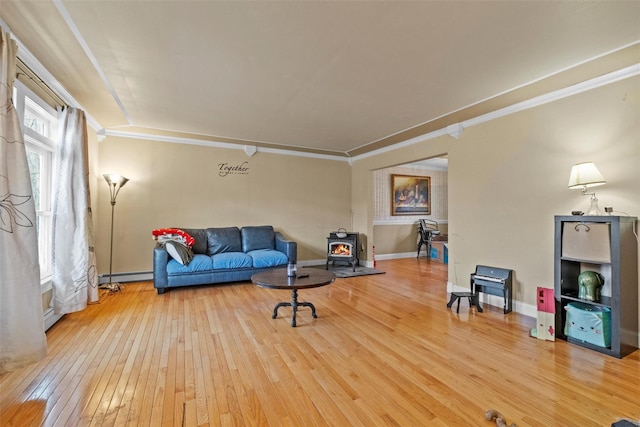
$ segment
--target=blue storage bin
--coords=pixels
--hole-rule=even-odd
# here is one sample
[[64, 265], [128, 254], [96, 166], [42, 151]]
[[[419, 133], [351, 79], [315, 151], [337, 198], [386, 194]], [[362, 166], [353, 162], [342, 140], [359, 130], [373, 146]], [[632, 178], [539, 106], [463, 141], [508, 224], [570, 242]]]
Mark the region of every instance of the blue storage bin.
[[446, 264], [448, 263], [448, 251], [447, 242], [437, 241], [432, 243], [430, 255], [432, 260], [436, 260], [442, 262]]
[[433, 259], [437, 259], [439, 258], [439, 254], [438, 249], [432, 246], [431, 249], [430, 257]]
[[576, 302], [566, 304], [565, 309], [567, 313], [564, 332], [566, 336], [603, 347], [610, 347], [611, 325], [611, 313], [609, 308]]

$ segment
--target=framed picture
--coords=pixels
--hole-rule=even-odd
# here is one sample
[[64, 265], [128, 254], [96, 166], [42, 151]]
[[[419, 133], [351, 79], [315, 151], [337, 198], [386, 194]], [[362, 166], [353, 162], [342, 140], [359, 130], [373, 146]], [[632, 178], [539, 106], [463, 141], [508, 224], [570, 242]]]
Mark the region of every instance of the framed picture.
[[430, 177], [426, 176], [396, 175], [391, 175], [392, 205], [392, 215], [430, 215]]

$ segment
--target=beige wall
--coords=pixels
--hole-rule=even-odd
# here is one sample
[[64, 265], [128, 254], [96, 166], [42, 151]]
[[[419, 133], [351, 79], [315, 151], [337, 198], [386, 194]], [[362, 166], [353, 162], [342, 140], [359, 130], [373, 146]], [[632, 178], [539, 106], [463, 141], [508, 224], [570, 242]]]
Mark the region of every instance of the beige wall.
[[[479, 263], [515, 269], [515, 299], [526, 304], [534, 304], [536, 286], [553, 287], [553, 237], [554, 215], [566, 214], [575, 209], [587, 210], [589, 200], [578, 191], [566, 189], [571, 165], [583, 161], [594, 161], [609, 183], [596, 188], [601, 207], [613, 206], [613, 210], [639, 216], [640, 209], [640, 77], [635, 77], [485, 123], [467, 128], [459, 139], [443, 136], [356, 162], [353, 168], [353, 185], [364, 185], [375, 169], [445, 153], [449, 156], [448, 186], [449, 210], [449, 281], [454, 285], [467, 287], [469, 275]], [[353, 192], [353, 205], [366, 212], [366, 206], [373, 206], [373, 200], [365, 201], [368, 192]], [[368, 219], [363, 216], [356, 223], [369, 234], [371, 243], [378, 240]]]
[[[290, 156], [259, 152], [250, 157], [241, 150], [113, 137], [108, 137], [99, 143], [100, 173], [117, 172], [130, 179], [117, 198], [115, 217], [113, 273], [147, 272], [152, 270], [152, 250], [154, 243], [150, 235], [153, 228], [174, 227], [218, 227], [268, 224], [298, 243], [298, 260], [326, 259], [326, 238], [329, 232], [342, 227], [349, 228], [351, 219], [350, 205], [351, 189], [350, 167], [347, 162]], [[107, 185], [99, 185], [100, 201], [98, 227], [98, 268], [101, 274], [108, 273], [109, 257], [109, 234], [111, 216]], [[233, 166], [245, 164], [246, 173], [221, 176], [219, 165], [223, 163]]]
[[637, 216], [640, 212], [640, 129], [639, 116], [640, 78], [634, 78], [470, 128], [450, 149], [450, 180], [449, 253], [455, 260], [449, 269], [450, 281], [460, 284], [477, 263], [509, 267], [515, 270], [516, 285], [514, 298], [531, 304], [535, 302], [536, 286], [553, 287], [553, 237], [554, 215], [567, 214], [576, 209], [587, 210], [590, 201], [578, 191], [566, 189], [571, 165], [584, 161], [593, 161], [609, 183], [596, 189], [602, 207], [613, 206], [615, 210]]
[[[607, 185], [596, 188], [601, 205], [636, 216], [640, 214], [640, 122], [640, 77], [635, 77], [488, 122], [466, 128], [459, 140], [445, 135], [358, 160], [351, 166], [344, 162], [262, 153], [249, 157], [243, 151], [111, 137], [99, 143], [99, 175], [113, 170], [132, 178], [119, 196], [116, 212], [116, 240], [114, 252], [114, 272], [151, 271], [152, 228], [171, 226], [196, 227], [256, 224], [271, 224], [299, 243], [299, 259], [304, 260], [324, 259], [326, 233], [343, 226], [362, 233], [366, 251], [360, 258], [371, 261], [371, 246], [389, 245], [388, 251], [414, 251], [398, 241], [410, 241], [411, 226], [399, 229], [375, 228], [373, 171], [417, 160], [449, 154], [448, 194], [449, 282], [457, 286], [468, 287], [468, 276], [479, 263], [515, 269], [515, 300], [530, 305], [535, 303], [536, 286], [553, 287], [553, 216], [588, 207], [588, 198], [566, 188], [571, 165], [583, 161], [594, 161], [608, 181]], [[100, 181], [97, 238], [99, 271], [103, 274], [108, 270], [108, 253], [110, 213], [106, 186]], [[218, 173], [218, 163], [239, 164], [248, 161], [249, 175], [220, 177]]]

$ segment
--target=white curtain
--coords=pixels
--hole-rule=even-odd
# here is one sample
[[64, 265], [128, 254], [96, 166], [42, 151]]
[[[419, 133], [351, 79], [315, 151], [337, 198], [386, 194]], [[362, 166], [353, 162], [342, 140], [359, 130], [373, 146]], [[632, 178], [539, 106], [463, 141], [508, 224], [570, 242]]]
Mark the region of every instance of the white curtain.
[[53, 213], [53, 257], [52, 261], [53, 275], [53, 305], [55, 314], [63, 314], [83, 310], [87, 304], [98, 300], [98, 278], [94, 250], [89, 185], [88, 150], [87, 134], [85, 114], [82, 110], [68, 107], [62, 112], [60, 136], [57, 147], [54, 180]]
[[15, 71], [17, 47], [15, 42], [4, 29], [0, 26], [0, 374], [17, 369], [42, 359], [47, 353], [44, 325], [37, 241], [36, 214], [25, 147], [18, 117], [11, 100]]

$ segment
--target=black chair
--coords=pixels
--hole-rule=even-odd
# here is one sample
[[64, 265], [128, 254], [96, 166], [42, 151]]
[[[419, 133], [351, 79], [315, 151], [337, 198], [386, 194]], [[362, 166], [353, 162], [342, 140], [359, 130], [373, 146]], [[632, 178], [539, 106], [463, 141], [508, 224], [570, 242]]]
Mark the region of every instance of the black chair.
[[421, 256], [420, 255], [421, 246], [425, 245], [427, 250], [427, 258], [431, 260], [431, 250], [433, 238], [435, 236], [440, 235], [437, 221], [426, 219], [420, 219], [419, 222], [418, 229], [419, 239], [417, 249], [417, 257]]

